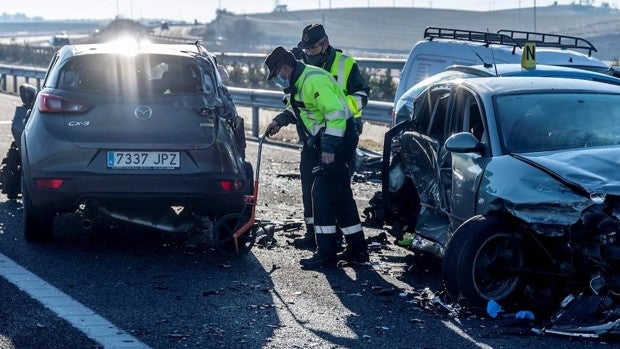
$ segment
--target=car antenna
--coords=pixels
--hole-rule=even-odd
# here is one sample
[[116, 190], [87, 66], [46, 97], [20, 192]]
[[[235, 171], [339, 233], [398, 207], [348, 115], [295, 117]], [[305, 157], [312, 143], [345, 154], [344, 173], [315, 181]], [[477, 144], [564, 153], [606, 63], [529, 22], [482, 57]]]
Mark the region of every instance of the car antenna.
[[[497, 68], [497, 64], [494, 55], [494, 51], [493, 49], [490, 45], [488, 46], [491, 52], [492, 56], [494, 69], [495, 71], [496, 77], [499, 76]], [[488, 27], [486, 32], [490, 34]]]
[[[483, 64], [484, 67], [490, 67], [489, 63], [485, 62], [484, 58], [477, 53], [476, 50], [474, 50], [472, 46], [469, 45], [469, 43], [466, 43], [466, 46], [472, 51], [474, 55], [478, 57]], [[489, 47], [487, 42], [487, 44], [484, 45], [487, 47]]]

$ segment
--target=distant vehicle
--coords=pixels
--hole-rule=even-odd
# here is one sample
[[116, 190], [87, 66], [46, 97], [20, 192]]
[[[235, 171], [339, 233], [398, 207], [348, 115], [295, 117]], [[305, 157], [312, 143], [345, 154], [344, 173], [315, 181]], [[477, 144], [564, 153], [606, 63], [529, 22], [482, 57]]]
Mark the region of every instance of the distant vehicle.
[[169, 23], [165, 21], [162, 21], [160, 25], [160, 30], [165, 31], [169, 30]]
[[[21, 137], [22, 194], [24, 234], [28, 241], [49, 240], [53, 235], [53, 220], [56, 215], [75, 212], [82, 214], [85, 229], [100, 217], [133, 223], [169, 232], [205, 232], [209, 235], [207, 240], [215, 245], [223, 239], [229, 239], [233, 227], [245, 217], [240, 214], [245, 206], [245, 196], [252, 193], [253, 175], [251, 163], [245, 161], [245, 141], [242, 121], [237, 115], [233, 101], [223, 84], [212, 55], [201, 45], [172, 45], [137, 43], [123, 47], [110, 44], [64, 46], [53, 57], [40, 92], [31, 86], [23, 90], [24, 104], [32, 107]], [[239, 238], [239, 248], [246, 250], [253, 242]], [[227, 248], [234, 250], [238, 247], [228, 243]], [[135, 50], [131, 56], [126, 54], [128, 50]]]
[[[608, 74], [615, 72], [606, 64], [590, 55], [597, 50], [591, 43], [584, 39], [570, 36], [509, 30], [500, 30], [496, 33], [482, 32], [468, 30], [432, 27], [428, 27], [424, 33], [424, 40], [417, 42], [412, 48], [400, 74], [400, 80], [395, 95], [394, 104], [396, 104], [402, 95], [415, 84], [433, 75], [441, 72], [447, 67], [453, 65], [467, 65], [505, 63], [520, 63], [525, 42], [530, 42], [536, 44], [536, 60], [538, 64], [544, 64], [577, 68]], [[581, 50], [588, 53], [579, 52], [575, 50]]]
[[56, 47], [60, 47], [66, 45], [70, 45], [69, 35], [65, 32], [61, 32], [61, 33], [54, 34], [50, 40], [50, 45]]
[[[508, 303], [516, 299], [557, 305], [568, 294], [612, 295], [620, 293], [617, 277], [620, 266], [620, 241], [614, 237], [620, 229], [620, 87], [605, 83], [567, 78], [535, 77], [488, 77], [435, 82], [415, 99], [414, 117], [398, 126], [408, 124], [399, 140], [400, 147], [391, 164], [389, 184], [395, 191], [398, 215], [406, 218], [399, 226], [412, 236], [410, 248], [442, 258], [444, 283], [453, 298], [483, 309], [490, 299]], [[617, 301], [606, 308], [616, 317], [620, 308]], [[620, 324], [613, 331], [620, 332]]]

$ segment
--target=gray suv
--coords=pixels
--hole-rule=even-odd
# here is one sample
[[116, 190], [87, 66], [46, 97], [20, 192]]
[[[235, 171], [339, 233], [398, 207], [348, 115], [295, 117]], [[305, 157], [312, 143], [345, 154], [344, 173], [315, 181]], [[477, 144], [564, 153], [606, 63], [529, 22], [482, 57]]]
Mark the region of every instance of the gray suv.
[[41, 90], [32, 94], [32, 107], [21, 138], [22, 190], [24, 229], [25, 239], [32, 241], [46, 240], [53, 236], [52, 221], [58, 214], [77, 212], [82, 215], [84, 227], [89, 227], [95, 217], [113, 218], [167, 231], [181, 232], [208, 227], [225, 215], [241, 212], [246, 205], [244, 196], [252, 193], [253, 173], [251, 166], [244, 158], [245, 142], [242, 119], [238, 116], [232, 99], [222, 82], [214, 56], [199, 44], [177, 45], [150, 44], [133, 42], [129, 45], [105, 44], [65, 46], [56, 53], [51, 62]]

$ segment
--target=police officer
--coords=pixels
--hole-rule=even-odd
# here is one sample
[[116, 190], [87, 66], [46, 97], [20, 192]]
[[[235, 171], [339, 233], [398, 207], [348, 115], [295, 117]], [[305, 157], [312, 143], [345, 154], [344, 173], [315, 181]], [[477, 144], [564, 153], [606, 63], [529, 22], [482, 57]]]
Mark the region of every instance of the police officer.
[[313, 256], [300, 262], [303, 269], [312, 269], [336, 264], [336, 238], [337, 224], [344, 234], [347, 246], [341, 258], [350, 262], [364, 263], [368, 261], [368, 252], [357, 209], [352, 193], [348, 167], [348, 162], [352, 157], [358, 142], [358, 135], [344, 94], [331, 75], [325, 70], [297, 61], [291, 52], [279, 46], [264, 60], [269, 70], [267, 80], [274, 79], [275, 83], [290, 93], [290, 104], [294, 112], [288, 110], [276, 116], [264, 132], [268, 135], [275, 135], [282, 127], [292, 123], [303, 125], [303, 129], [307, 134], [307, 146], [313, 148], [315, 158], [307, 163], [319, 164], [312, 169], [314, 177], [311, 193], [312, 206], [314, 213], [314, 230], [316, 237], [317, 248]]
[[[303, 29], [301, 41], [293, 51], [297, 59], [303, 59], [305, 63], [325, 69], [334, 77], [345, 94], [348, 106], [354, 117], [355, 125], [358, 135], [362, 132], [363, 124], [361, 120], [362, 110], [366, 105], [368, 100], [369, 88], [359, 69], [355, 60], [341, 51], [332, 47], [322, 24], [315, 23], [307, 26]], [[313, 215], [310, 194], [313, 177], [311, 170], [316, 165], [312, 163], [313, 154], [311, 150], [303, 149], [300, 164], [302, 191], [302, 198], [304, 205], [304, 220], [307, 226], [305, 237], [294, 240], [294, 247], [301, 249], [309, 249], [313, 250], [316, 246], [313, 230]], [[354, 151], [349, 165], [350, 175], [354, 169], [356, 156]], [[303, 131], [298, 131], [301, 141], [305, 140]], [[297, 54], [294, 50], [298, 49]]]

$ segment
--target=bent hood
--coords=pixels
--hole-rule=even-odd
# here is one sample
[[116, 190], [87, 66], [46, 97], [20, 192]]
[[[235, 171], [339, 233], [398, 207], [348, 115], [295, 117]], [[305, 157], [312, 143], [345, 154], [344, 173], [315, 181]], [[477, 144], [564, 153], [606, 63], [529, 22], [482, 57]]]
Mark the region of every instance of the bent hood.
[[569, 186], [576, 186], [582, 188], [590, 194], [603, 194], [620, 195], [620, 147], [607, 147], [605, 148], [593, 148], [572, 150], [553, 153], [523, 154], [514, 155], [535, 166], [552, 173]]

